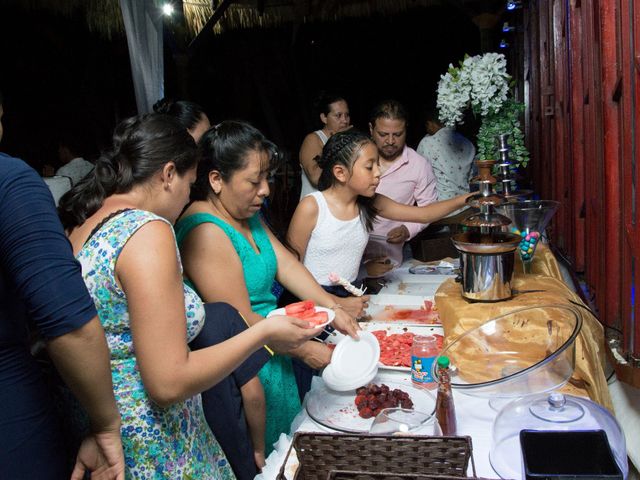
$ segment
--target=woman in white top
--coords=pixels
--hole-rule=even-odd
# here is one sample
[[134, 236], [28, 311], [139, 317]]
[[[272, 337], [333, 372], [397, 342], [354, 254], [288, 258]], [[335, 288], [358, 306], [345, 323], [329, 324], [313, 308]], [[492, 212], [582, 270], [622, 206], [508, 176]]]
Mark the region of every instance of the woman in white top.
[[351, 127], [349, 108], [347, 102], [341, 96], [332, 94], [322, 94], [317, 103], [317, 109], [323, 127], [319, 130], [309, 133], [305, 138], [300, 149], [299, 156], [301, 168], [301, 181], [302, 185], [300, 199], [312, 192], [317, 191], [317, 183], [320, 176], [321, 170], [316, 162], [316, 158], [322, 154], [322, 149], [330, 137], [335, 133], [346, 130]]

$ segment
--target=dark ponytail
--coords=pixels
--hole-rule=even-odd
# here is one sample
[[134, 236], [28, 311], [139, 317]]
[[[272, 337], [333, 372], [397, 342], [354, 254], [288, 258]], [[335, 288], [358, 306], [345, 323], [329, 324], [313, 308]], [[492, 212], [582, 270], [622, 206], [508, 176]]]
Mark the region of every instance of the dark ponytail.
[[181, 175], [194, 166], [197, 161], [195, 142], [178, 120], [170, 116], [153, 113], [126, 119], [117, 126], [114, 133], [112, 149], [102, 154], [96, 163], [94, 170], [60, 199], [58, 212], [64, 228], [69, 231], [82, 224], [101, 207], [105, 199], [114, 194], [128, 193], [133, 187], [146, 182], [170, 161], [175, 163], [177, 173]]
[[166, 114], [177, 118], [186, 130], [192, 130], [202, 119], [206, 115], [202, 107], [190, 101], [174, 101], [164, 98], [154, 103], [153, 108], [154, 112], [162, 114]]
[[[343, 165], [351, 173], [354, 163], [358, 157], [363, 146], [368, 143], [373, 143], [369, 136], [356, 130], [351, 129], [347, 131], [337, 133], [332, 136], [325, 145], [322, 151], [322, 156], [316, 157], [316, 161], [321, 169], [321, 174], [318, 181], [318, 190], [322, 191], [327, 189], [334, 185], [337, 181], [333, 171], [333, 165]], [[373, 223], [378, 212], [373, 204], [375, 197], [366, 197], [358, 195], [357, 200], [361, 217], [369, 231], [373, 228]]]

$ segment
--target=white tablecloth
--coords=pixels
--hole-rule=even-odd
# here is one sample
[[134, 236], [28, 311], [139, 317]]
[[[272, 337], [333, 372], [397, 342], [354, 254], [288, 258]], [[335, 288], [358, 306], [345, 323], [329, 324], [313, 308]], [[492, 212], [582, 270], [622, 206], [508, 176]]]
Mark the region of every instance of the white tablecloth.
[[[454, 402], [456, 409], [458, 435], [467, 435], [472, 438], [473, 454], [477, 476], [487, 478], [499, 478], [491, 466], [489, 460], [489, 451], [491, 444], [491, 429], [493, 421], [498, 413], [489, 406], [488, 400], [474, 397], [454, 391]], [[387, 276], [388, 286], [382, 289], [378, 294], [397, 293], [399, 283], [414, 279], [423, 281], [424, 287], [419, 293], [424, 296], [433, 296], [441, 282], [449, 277], [441, 275], [409, 276], [408, 268], [413, 264], [409, 261]], [[275, 449], [267, 459], [267, 466], [263, 469], [263, 473], [257, 476], [255, 480], [270, 480], [275, 479], [291, 444], [291, 437], [282, 435]], [[292, 423], [291, 432], [332, 432], [311, 420], [304, 407]], [[374, 381], [381, 384], [385, 381], [406, 382], [410, 384], [409, 373], [403, 372], [381, 370]], [[418, 434], [433, 435], [433, 425], [431, 424], [415, 432]], [[316, 377], [312, 384], [312, 391], [322, 383], [322, 378]], [[470, 469], [468, 476], [473, 475]]]
[[[489, 405], [488, 400], [473, 397], [454, 391], [454, 402], [456, 409], [458, 435], [467, 435], [472, 438], [473, 454], [477, 476], [487, 478], [499, 478], [492, 468], [489, 461], [489, 452], [491, 440], [491, 429], [493, 421], [497, 413]], [[267, 466], [256, 479], [267, 480], [275, 479], [283, 462], [291, 442], [291, 437], [282, 435], [276, 450], [271, 453], [267, 460]], [[308, 415], [304, 407], [292, 424], [292, 432], [333, 432], [313, 421]], [[383, 384], [385, 380], [398, 382], [405, 379], [409, 384], [408, 375], [402, 372], [385, 372], [378, 375], [374, 382]], [[416, 432], [416, 434], [433, 435], [433, 423]], [[319, 377], [314, 379], [312, 390], [317, 387], [323, 381]], [[467, 475], [472, 476], [471, 469]]]

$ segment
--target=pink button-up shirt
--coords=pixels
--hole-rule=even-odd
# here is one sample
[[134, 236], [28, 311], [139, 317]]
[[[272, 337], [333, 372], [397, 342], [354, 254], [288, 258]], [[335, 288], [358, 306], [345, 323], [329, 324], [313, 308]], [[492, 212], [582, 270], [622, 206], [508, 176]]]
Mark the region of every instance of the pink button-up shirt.
[[[437, 188], [437, 183], [431, 163], [412, 149], [405, 146], [399, 158], [394, 161], [388, 170], [382, 174], [376, 192], [385, 195], [401, 204], [422, 206], [438, 201]], [[412, 238], [425, 228], [427, 224], [399, 222], [378, 217], [371, 234], [386, 236], [391, 229], [403, 224], [407, 227]]]

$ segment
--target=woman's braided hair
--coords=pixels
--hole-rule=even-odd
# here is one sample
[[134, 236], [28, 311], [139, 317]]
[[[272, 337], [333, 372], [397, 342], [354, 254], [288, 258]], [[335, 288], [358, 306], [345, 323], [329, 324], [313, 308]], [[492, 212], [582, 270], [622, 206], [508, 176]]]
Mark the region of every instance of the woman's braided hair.
[[[368, 143], [373, 143], [369, 136], [359, 131], [351, 129], [347, 131], [337, 133], [332, 136], [323, 148], [322, 155], [315, 158], [318, 165], [322, 170], [318, 183], [318, 189], [321, 191], [328, 189], [335, 184], [337, 180], [333, 172], [333, 165], [342, 165], [351, 172], [354, 164], [358, 157], [363, 146]], [[375, 197], [370, 197], [358, 196], [357, 201], [362, 219], [365, 223], [367, 230], [373, 229], [373, 223], [378, 212], [373, 203]]]

